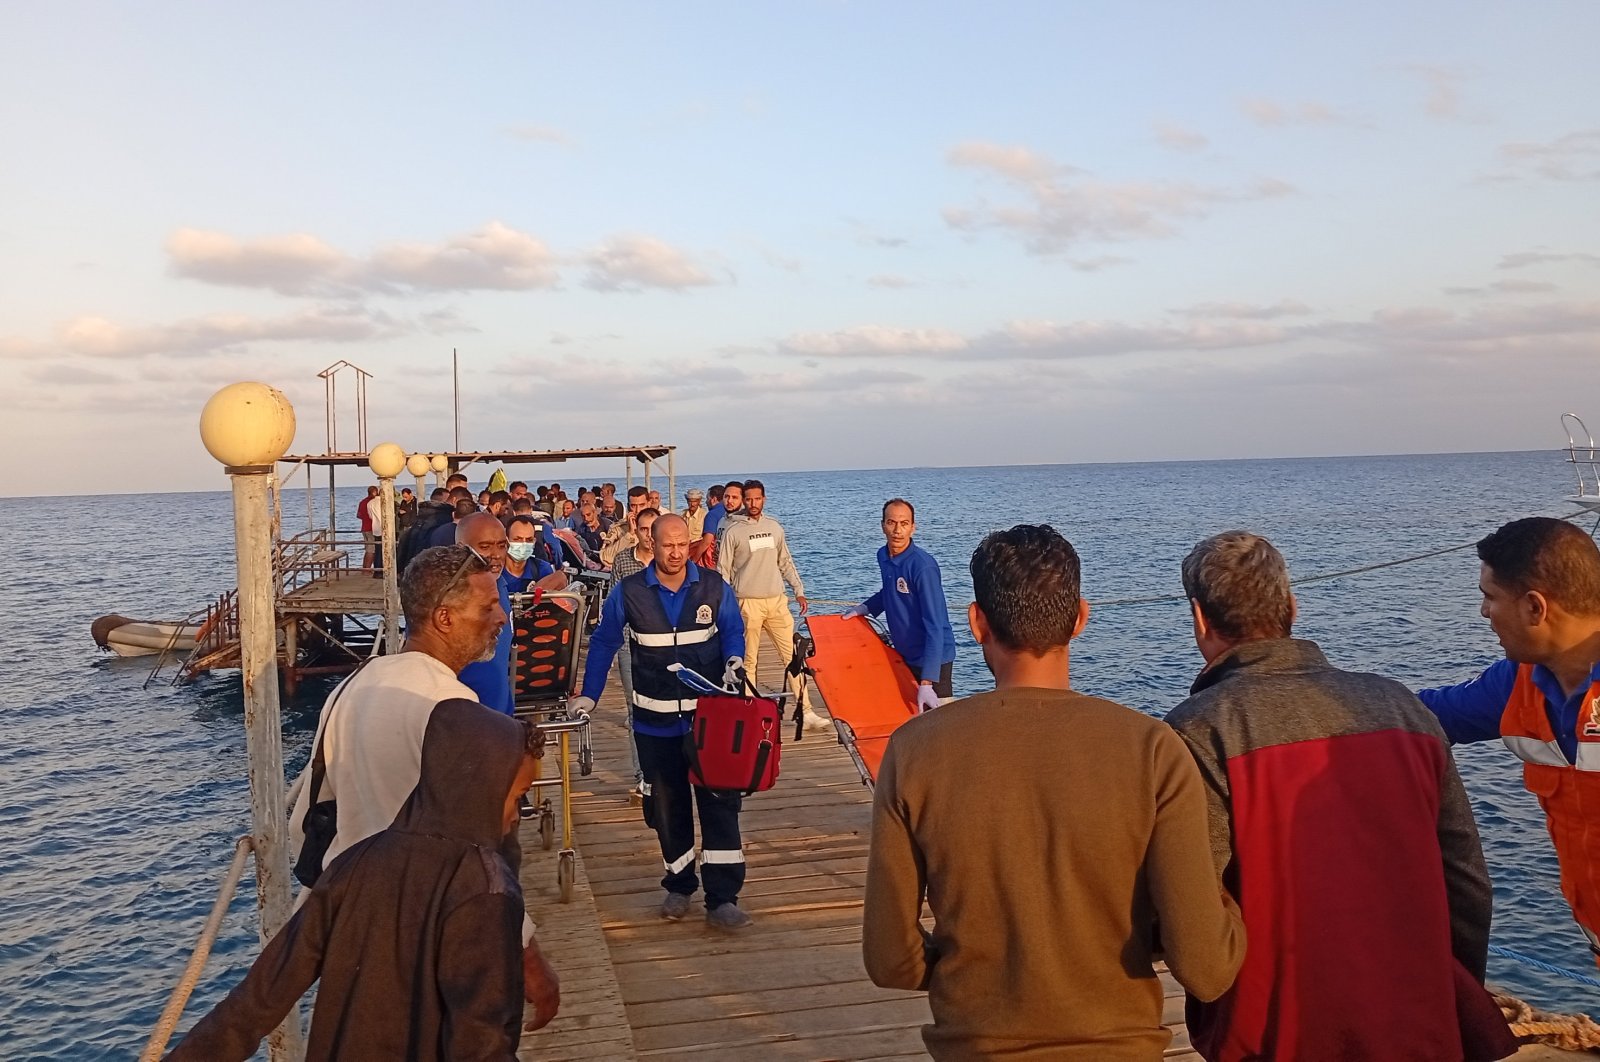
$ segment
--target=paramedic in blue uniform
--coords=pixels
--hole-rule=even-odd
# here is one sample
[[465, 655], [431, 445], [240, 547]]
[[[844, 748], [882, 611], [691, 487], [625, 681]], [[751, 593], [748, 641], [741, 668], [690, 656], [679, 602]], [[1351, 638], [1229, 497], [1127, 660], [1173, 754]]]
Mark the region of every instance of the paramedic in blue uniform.
[[714, 682], [737, 683], [744, 653], [745, 633], [739, 607], [731, 589], [716, 571], [689, 563], [690, 543], [687, 523], [677, 514], [662, 514], [652, 528], [654, 559], [648, 567], [623, 579], [605, 600], [599, 625], [590, 640], [581, 694], [570, 703], [574, 712], [590, 713], [605, 687], [613, 661], [625, 638], [629, 639], [634, 689], [633, 732], [641, 770], [644, 819], [657, 833], [664, 864], [662, 918], [676, 922], [685, 916], [697, 886], [694, 814], [698, 809], [701, 835], [699, 870], [705, 889], [706, 923], [728, 932], [745, 928], [752, 920], [736, 903], [746, 875], [739, 827], [740, 797], [690, 785], [683, 741], [691, 728], [697, 697], [667, 666], [678, 662]]
[[883, 584], [877, 593], [845, 613], [847, 617], [886, 615], [891, 643], [919, 679], [917, 702], [923, 712], [952, 697], [952, 671], [955, 654], [955, 642], [937, 560], [911, 541], [916, 528], [913, 504], [895, 497], [883, 505], [881, 525], [887, 544], [876, 553]]

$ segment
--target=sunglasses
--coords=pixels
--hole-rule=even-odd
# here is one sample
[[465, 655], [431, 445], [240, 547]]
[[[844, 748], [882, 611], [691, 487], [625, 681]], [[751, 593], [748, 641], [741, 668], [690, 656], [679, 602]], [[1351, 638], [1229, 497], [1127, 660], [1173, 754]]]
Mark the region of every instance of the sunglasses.
[[461, 544], [459, 548], [466, 549], [469, 554], [462, 562], [437, 596], [434, 606], [435, 611], [443, 606], [450, 593], [475, 563], [481, 565], [479, 572], [492, 570], [493, 566], [483, 555], [470, 545]]

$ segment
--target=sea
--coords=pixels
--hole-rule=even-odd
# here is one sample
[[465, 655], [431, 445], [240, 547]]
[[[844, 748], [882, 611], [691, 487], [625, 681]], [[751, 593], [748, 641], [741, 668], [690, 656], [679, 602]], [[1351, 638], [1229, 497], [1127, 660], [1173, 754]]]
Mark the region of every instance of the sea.
[[[250, 829], [240, 679], [236, 672], [212, 673], [182, 687], [149, 678], [150, 660], [120, 660], [95, 649], [88, 627], [102, 613], [177, 620], [235, 584], [230, 494], [215, 492], [0, 499], [0, 616], [7, 616], [0, 708], [0, 1026], [6, 1059], [79, 1060], [136, 1056], [184, 967], [238, 837]], [[1245, 527], [1276, 542], [1297, 578], [1357, 569], [1469, 544], [1512, 517], [1570, 514], [1571, 470], [1557, 451], [1478, 454], [771, 473], [747, 470], [679, 478], [678, 489], [761, 475], [812, 599], [855, 603], [876, 589], [880, 504], [898, 495], [917, 505], [917, 541], [940, 561], [957, 631], [956, 693], [979, 692], [990, 680], [964, 622], [970, 552], [986, 532], [1022, 523], [1048, 523], [1069, 537], [1081, 555], [1092, 619], [1071, 653], [1073, 686], [1159, 716], [1183, 699], [1201, 663], [1182, 601], [1125, 602], [1180, 593], [1179, 561], [1196, 541], [1220, 530]], [[1338, 667], [1381, 673], [1416, 687], [1465, 681], [1500, 657], [1498, 645], [1478, 611], [1477, 560], [1467, 548], [1299, 587], [1297, 635], [1315, 640]], [[1535, 800], [1521, 788], [1519, 764], [1497, 741], [1456, 749], [1494, 881], [1493, 942], [1544, 961], [1593, 975], [1589, 952], [1558, 891], [1556, 862]], [[256, 953], [255, 899], [247, 877], [182, 1023], [184, 1030], [238, 980]], [[1509, 959], [1490, 957], [1490, 979], [1545, 1009], [1595, 1011], [1595, 991]], [[284, 755], [292, 777], [302, 766], [328, 682], [319, 680], [283, 704]], [[560, 465], [562, 483], [624, 481], [614, 461]], [[354, 478], [336, 494], [341, 526], [349, 526], [365, 484]], [[307, 519], [303, 494], [284, 492], [285, 529]], [[326, 491], [311, 500], [325, 523]], [[985, 778], [951, 780], [982, 792]]]

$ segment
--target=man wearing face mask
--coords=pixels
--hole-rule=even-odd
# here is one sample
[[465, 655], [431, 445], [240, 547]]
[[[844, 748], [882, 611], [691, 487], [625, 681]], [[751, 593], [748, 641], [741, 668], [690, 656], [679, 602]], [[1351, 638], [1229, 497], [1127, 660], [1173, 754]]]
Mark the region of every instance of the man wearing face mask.
[[518, 515], [513, 517], [507, 529], [507, 557], [501, 578], [508, 593], [524, 593], [538, 586], [548, 590], [564, 589], [568, 583], [565, 574], [556, 570], [548, 561], [540, 557], [539, 526], [530, 515]]
[[[509, 624], [504, 624], [498, 632], [492, 655], [467, 665], [460, 673], [461, 682], [473, 690], [484, 705], [507, 715], [515, 714], [510, 672], [512, 633]], [[509, 616], [510, 604], [507, 583], [503, 577], [508, 553], [507, 532], [498, 519], [487, 513], [476, 513], [461, 520], [457, 527], [457, 543], [470, 547], [492, 567], [501, 610]], [[546, 588], [555, 589], [565, 586], [565, 575], [545, 576], [552, 583]]]

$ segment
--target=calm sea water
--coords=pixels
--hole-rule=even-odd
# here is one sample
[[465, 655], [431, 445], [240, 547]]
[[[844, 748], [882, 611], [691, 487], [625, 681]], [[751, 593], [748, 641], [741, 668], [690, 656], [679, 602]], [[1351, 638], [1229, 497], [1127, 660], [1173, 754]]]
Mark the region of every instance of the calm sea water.
[[[149, 664], [103, 657], [89, 640], [89, 621], [103, 612], [176, 619], [234, 583], [230, 496], [220, 493], [0, 500], [0, 538], [7, 577], [0, 581], [0, 615], [7, 616], [5, 680], [0, 691], [0, 984], [6, 1058], [128, 1058], [137, 1052], [182, 968], [238, 835], [249, 830], [242, 709], [237, 674], [215, 674], [183, 687], [142, 687]], [[1199, 537], [1241, 526], [1271, 537], [1299, 576], [1350, 568], [1473, 540], [1515, 515], [1562, 514], [1567, 468], [1555, 453], [768, 474], [769, 512], [782, 519], [812, 597], [856, 601], [875, 588], [878, 506], [898, 494], [918, 504], [919, 542], [941, 561], [951, 602], [969, 601], [966, 561], [982, 533], [1019, 522], [1050, 522], [1072, 539], [1083, 556], [1085, 595], [1099, 601], [1178, 591], [1178, 560]], [[1300, 589], [1299, 635], [1316, 639], [1337, 666], [1381, 672], [1416, 686], [1464, 680], [1497, 658], [1498, 646], [1477, 613], [1476, 562], [1470, 550]], [[1494, 941], [1579, 971], [1591, 970], [1588, 953], [1558, 894], [1555, 861], [1537, 809], [1510, 754], [1496, 743], [1457, 750], [1495, 879]], [[1075, 686], [1160, 714], [1182, 699], [1199, 665], [1182, 603], [1097, 608], [1073, 657]], [[255, 954], [254, 895], [244, 886], [181, 1029], [227, 991]], [[1594, 1010], [1589, 989], [1493, 958], [1490, 977], [1542, 1006]], [[292, 772], [302, 766], [326, 684], [312, 683], [285, 710], [286, 759]], [[988, 674], [958, 621], [957, 693], [981, 690]], [[620, 479], [609, 464], [563, 466], [561, 481]], [[340, 512], [353, 512], [361, 487], [340, 489]], [[285, 496], [286, 521], [305, 506], [292, 491]]]

